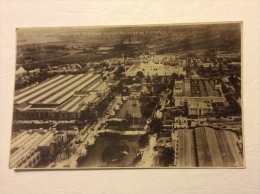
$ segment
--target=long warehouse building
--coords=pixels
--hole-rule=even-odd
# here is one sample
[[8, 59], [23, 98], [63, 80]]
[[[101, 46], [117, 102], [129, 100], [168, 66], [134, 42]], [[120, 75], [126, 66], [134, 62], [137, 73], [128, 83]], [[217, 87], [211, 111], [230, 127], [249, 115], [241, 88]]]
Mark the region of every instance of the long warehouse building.
[[110, 89], [106, 83], [102, 81], [102, 76], [99, 74], [80, 74], [76, 75], [60, 75], [41, 83], [29, 88], [23, 89], [16, 92], [14, 98], [14, 119], [40, 119], [42, 120], [47, 119], [51, 119], [55, 120], [60, 119], [79, 119], [82, 111], [86, 110], [90, 104], [97, 103], [104, 98], [109, 93]]

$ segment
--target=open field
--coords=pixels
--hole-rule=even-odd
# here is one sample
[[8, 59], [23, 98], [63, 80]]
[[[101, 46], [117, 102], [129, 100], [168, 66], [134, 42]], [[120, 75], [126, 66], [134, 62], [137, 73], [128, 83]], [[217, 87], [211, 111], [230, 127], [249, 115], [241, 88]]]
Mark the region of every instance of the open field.
[[76, 63], [83, 62], [93, 59], [98, 58], [98, 57], [103, 55], [99, 54], [94, 54], [90, 53], [92, 54], [86, 53], [76, 53], [78, 54], [71, 55], [67, 57], [59, 59], [52, 60], [51, 63]]
[[[28, 64], [26, 64], [25, 63], [24, 68], [31, 70], [30, 69], [40, 68], [44, 68], [48, 65], [53, 66], [66, 64], [75, 63], [84, 64], [90, 61], [96, 61], [113, 57], [114, 55], [115, 54], [109, 55], [105, 55], [94, 53], [80, 53], [82, 52], [74, 54], [67, 55], [63, 55], [58, 58], [49, 59], [49, 57], [44, 58], [49, 60], [40, 62]], [[116, 56], [120, 56], [120, 54], [116, 54]]]
[[24, 56], [18, 57], [17, 56], [17, 60], [16, 63], [19, 64], [23, 64], [25, 60], [29, 58], [33, 59], [34, 62], [41, 61], [48, 59], [52, 59], [64, 56], [65, 55], [67, 54], [61, 53], [35, 53], [33, 54], [29, 54]]

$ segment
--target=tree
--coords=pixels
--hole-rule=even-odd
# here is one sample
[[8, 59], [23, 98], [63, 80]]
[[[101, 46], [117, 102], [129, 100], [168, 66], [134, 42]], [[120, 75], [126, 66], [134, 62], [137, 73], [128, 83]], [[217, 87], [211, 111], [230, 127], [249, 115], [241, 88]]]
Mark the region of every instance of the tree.
[[127, 84], [125, 85], [130, 85], [134, 84], [135, 80], [134, 82], [133, 78], [129, 77], [126, 77], [123, 81], [123, 83]]
[[144, 147], [148, 146], [149, 142], [149, 133], [145, 133], [147, 134], [142, 135], [138, 141], [138, 144], [140, 148], [146, 148]]
[[163, 128], [163, 124], [161, 120], [157, 118], [156, 118], [152, 119], [152, 120], [150, 124], [150, 128], [152, 133], [157, 133], [157, 137], [158, 136], [160, 135], [160, 132]]
[[147, 83], [151, 83], [151, 77], [148, 75], [147, 74], [146, 81]]
[[114, 74], [116, 79], [120, 79], [122, 75], [122, 74], [125, 70], [124, 71], [124, 67], [120, 66], [120, 68], [119, 66], [117, 70]]
[[144, 76], [143, 72], [139, 71], [138, 70], [137, 74], [136, 74], [138, 78], [142, 79]]
[[117, 93], [118, 93], [124, 96], [129, 95], [129, 89], [126, 87], [120, 82], [117, 86], [112, 89], [112, 92]]
[[174, 80], [179, 79], [179, 75], [176, 73], [172, 73], [172, 77]]
[[206, 71], [204, 67], [203, 66], [199, 66], [201, 67], [198, 67], [197, 72], [201, 77], [204, 77], [206, 73]]
[[179, 76], [182, 81], [185, 77], [183, 74], [180, 74]]

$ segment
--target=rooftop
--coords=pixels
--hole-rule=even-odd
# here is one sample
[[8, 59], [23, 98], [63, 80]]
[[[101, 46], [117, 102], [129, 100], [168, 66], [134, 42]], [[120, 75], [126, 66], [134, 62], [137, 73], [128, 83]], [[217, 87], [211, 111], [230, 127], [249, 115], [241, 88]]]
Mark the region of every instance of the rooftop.
[[19, 91], [15, 93], [14, 104], [18, 105], [20, 104], [27, 103], [32, 105], [34, 104], [51, 105], [55, 104], [59, 105], [66, 101], [74, 95], [75, 91], [79, 91], [83, 89], [102, 77], [98, 73], [97, 75], [89, 74], [79, 74], [77, 75], [60, 75], [41, 83], [29, 88], [24, 89]]
[[175, 81], [175, 85], [174, 90], [179, 91], [183, 90], [183, 92], [182, 94], [178, 94], [178, 96], [195, 97], [206, 97], [213, 96], [220, 97], [221, 95], [219, 90], [215, 89], [215, 84], [214, 80], [198, 79], [185, 79], [184, 82], [180, 81]]

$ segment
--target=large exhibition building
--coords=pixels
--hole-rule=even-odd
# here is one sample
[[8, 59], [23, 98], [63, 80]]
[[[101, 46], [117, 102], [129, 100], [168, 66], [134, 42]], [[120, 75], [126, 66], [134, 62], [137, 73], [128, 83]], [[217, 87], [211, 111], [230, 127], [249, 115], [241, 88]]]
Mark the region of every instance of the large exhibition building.
[[125, 75], [129, 77], [133, 77], [137, 75], [137, 72], [142, 72], [144, 76], [171, 76], [173, 72], [174, 73], [186, 75], [186, 71], [182, 68], [184, 67], [179, 65], [172, 66], [164, 64], [163, 61], [162, 57], [156, 55], [152, 57], [150, 56], [144, 59], [140, 59], [140, 63], [134, 64], [129, 68], [126, 70]]
[[15, 118], [22, 119], [56, 119], [79, 119], [81, 115], [82, 111], [86, 110], [87, 108], [96, 104], [100, 101], [109, 93], [110, 89], [106, 83], [102, 81], [102, 76], [98, 74], [80, 74], [76, 75], [60, 75], [41, 83], [28, 88], [22, 89], [15, 93], [14, 102], [14, 110]]

